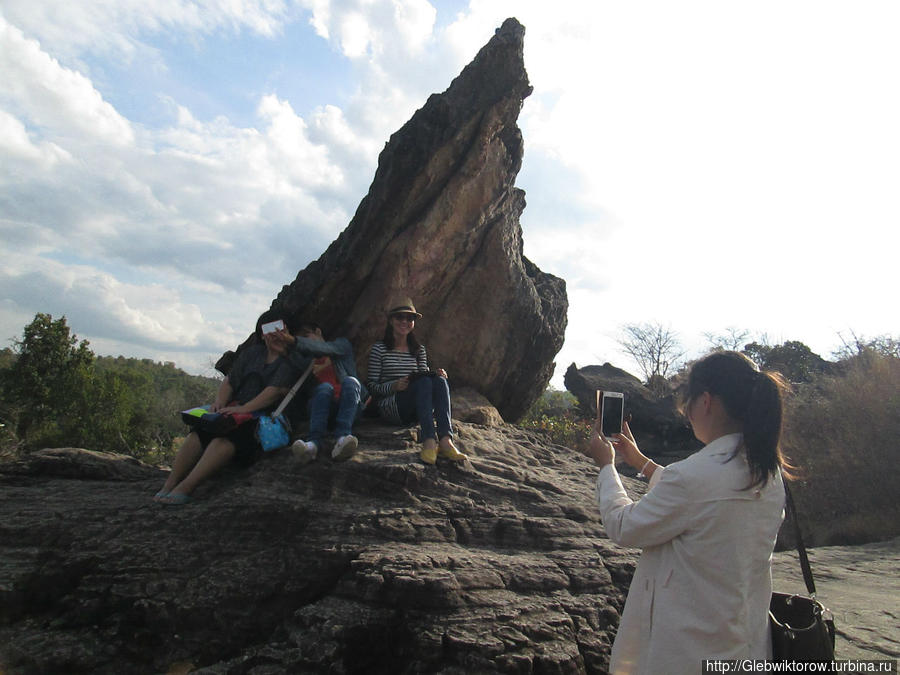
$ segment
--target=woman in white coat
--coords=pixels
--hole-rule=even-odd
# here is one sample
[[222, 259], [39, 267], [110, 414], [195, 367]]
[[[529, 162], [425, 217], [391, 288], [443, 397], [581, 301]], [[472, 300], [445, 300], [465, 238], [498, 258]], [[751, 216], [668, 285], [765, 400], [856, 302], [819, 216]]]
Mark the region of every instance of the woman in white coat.
[[[737, 352], [715, 352], [692, 366], [683, 408], [695, 435], [706, 446], [690, 457], [663, 468], [640, 453], [628, 426], [610, 442], [595, 429], [587, 453], [601, 468], [595, 492], [608, 537], [618, 544], [643, 549], [633, 578], [611, 654], [610, 673], [684, 674], [700, 673], [703, 659], [764, 659], [772, 657], [767, 614], [771, 591], [771, 555], [783, 516], [784, 496], [782, 473], [786, 465], [780, 451], [783, 382], [777, 374], [759, 372], [753, 362]], [[617, 451], [621, 459], [651, 479], [649, 491], [635, 503], [626, 494], [614, 465]]]

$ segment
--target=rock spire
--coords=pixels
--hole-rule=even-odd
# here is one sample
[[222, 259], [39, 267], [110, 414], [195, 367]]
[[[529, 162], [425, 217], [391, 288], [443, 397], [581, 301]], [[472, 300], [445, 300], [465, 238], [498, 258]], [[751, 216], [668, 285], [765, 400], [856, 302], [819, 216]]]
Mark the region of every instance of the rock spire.
[[448, 370], [453, 386], [471, 386], [486, 396], [509, 422], [519, 418], [546, 387], [554, 368], [553, 358], [563, 343], [568, 303], [563, 280], [541, 271], [524, 256], [519, 217], [525, 206], [524, 192], [513, 185], [524, 155], [522, 136], [516, 122], [524, 100], [532, 92], [523, 63], [524, 27], [511, 17], [442, 94], [434, 94], [391, 138], [382, 152], [373, 182], [348, 226], [318, 260], [305, 267], [272, 303], [287, 310], [289, 315], [317, 320], [328, 335], [347, 335], [355, 345], [359, 364], [364, 371], [368, 348], [384, 333], [386, 308], [393, 298], [410, 296], [424, 316], [417, 325], [417, 333], [434, 365]]

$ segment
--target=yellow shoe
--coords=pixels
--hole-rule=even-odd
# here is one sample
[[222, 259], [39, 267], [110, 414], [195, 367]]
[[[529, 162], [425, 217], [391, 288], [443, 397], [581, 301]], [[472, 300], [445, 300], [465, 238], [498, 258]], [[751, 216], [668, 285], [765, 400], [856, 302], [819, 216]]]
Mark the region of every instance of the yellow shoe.
[[426, 444], [420, 452], [420, 457], [423, 462], [430, 465], [434, 465], [436, 463], [437, 453], [437, 444]]
[[441, 441], [439, 449], [439, 455], [444, 458], [454, 461], [464, 461], [468, 459], [466, 455], [458, 450], [449, 438], [446, 438]]

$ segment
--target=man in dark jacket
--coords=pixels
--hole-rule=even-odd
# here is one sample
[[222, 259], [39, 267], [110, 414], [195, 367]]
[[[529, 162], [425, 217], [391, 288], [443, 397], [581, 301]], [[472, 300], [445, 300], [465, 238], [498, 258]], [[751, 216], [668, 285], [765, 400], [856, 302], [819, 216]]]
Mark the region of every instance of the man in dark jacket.
[[368, 393], [358, 377], [351, 342], [342, 336], [330, 342], [325, 340], [320, 326], [312, 322], [304, 321], [293, 327], [295, 332], [281, 331], [279, 337], [285, 343], [288, 358], [296, 368], [305, 371], [311, 360], [313, 364], [309, 398], [310, 426], [308, 440], [296, 440], [291, 447], [294, 455], [302, 464], [314, 460], [330, 425], [333, 426], [336, 440], [332, 453], [333, 460], [346, 460], [355, 454], [358, 446], [358, 439], [352, 435], [352, 426], [362, 409]]

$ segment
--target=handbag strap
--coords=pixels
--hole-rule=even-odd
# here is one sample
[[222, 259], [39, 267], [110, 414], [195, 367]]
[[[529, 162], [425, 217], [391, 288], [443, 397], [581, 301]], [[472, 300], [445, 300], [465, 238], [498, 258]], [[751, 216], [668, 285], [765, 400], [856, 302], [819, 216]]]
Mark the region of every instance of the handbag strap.
[[811, 596], [815, 598], [816, 592], [815, 585], [806, 550], [801, 533], [795, 505], [789, 488], [785, 480], [783, 484], [786, 499], [785, 502], [788, 515], [793, 524], [795, 535], [797, 551], [806, 587]]
[[312, 370], [315, 361], [312, 358], [307, 368], [298, 380], [289, 391], [271, 416], [273, 419], [281, 415], [284, 410], [293, 398]]

